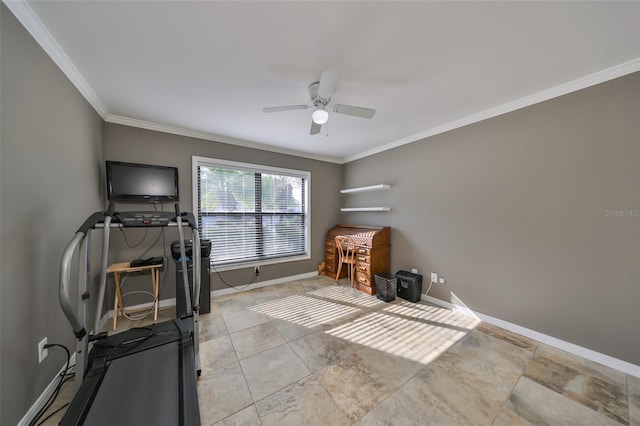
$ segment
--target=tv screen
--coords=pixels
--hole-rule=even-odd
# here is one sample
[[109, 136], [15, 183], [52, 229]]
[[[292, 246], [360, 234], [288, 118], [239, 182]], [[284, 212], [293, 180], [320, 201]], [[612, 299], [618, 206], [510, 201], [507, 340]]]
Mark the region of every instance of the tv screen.
[[152, 202], [179, 201], [178, 182], [178, 169], [174, 167], [131, 163], [111, 161], [106, 161], [107, 193], [108, 200], [124, 202]]

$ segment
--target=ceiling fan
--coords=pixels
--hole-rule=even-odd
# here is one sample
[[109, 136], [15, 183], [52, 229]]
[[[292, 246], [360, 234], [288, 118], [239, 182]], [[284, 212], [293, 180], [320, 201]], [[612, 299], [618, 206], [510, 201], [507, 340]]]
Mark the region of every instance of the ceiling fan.
[[264, 112], [268, 113], [302, 109], [313, 108], [310, 134], [314, 135], [319, 133], [321, 129], [321, 125], [326, 123], [329, 118], [329, 114], [328, 109], [331, 109], [333, 112], [357, 117], [369, 119], [373, 117], [375, 113], [375, 109], [366, 108], [339, 104], [334, 104], [331, 108], [327, 108], [336, 87], [337, 77], [336, 73], [329, 71], [323, 71], [319, 82], [312, 83], [308, 88], [309, 93], [312, 105], [292, 105], [262, 108]]

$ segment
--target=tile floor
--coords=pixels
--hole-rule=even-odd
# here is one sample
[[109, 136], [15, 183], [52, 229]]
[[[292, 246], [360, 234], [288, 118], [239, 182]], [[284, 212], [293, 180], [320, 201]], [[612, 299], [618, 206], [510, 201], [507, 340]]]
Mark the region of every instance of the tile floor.
[[[202, 425], [520, 425], [537, 424], [574, 425], [640, 425], [640, 379], [448, 310], [421, 303], [414, 304], [401, 299], [387, 303], [350, 288], [347, 281], [336, 287], [327, 276], [262, 288], [213, 299], [211, 313], [201, 316], [200, 348], [203, 371], [198, 386]], [[56, 406], [71, 398], [72, 385], [66, 385]], [[119, 322], [119, 329], [139, 324], [124, 320]], [[58, 424], [61, 412], [44, 424]], [[161, 316], [168, 319], [174, 312], [166, 309]]]

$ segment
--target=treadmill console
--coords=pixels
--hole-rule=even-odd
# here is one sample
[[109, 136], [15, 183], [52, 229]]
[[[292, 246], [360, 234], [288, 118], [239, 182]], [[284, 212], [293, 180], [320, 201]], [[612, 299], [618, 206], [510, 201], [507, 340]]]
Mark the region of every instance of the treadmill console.
[[115, 216], [116, 221], [127, 227], [163, 227], [168, 225], [176, 216], [174, 212], [146, 212], [126, 211], [128, 212], [115, 213], [114, 218]]

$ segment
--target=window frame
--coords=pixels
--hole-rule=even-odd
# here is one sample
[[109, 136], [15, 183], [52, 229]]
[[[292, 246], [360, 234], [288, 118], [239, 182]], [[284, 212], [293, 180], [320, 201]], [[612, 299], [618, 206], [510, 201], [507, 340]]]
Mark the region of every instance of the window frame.
[[[215, 266], [218, 271], [241, 269], [250, 267], [307, 260], [311, 258], [311, 171], [292, 169], [241, 162], [198, 156], [192, 156], [192, 197], [193, 211], [202, 238], [204, 233], [201, 226], [200, 201], [198, 191], [199, 187], [198, 183], [199, 179], [198, 166], [226, 168], [256, 173], [283, 175], [303, 178], [305, 183], [303, 191], [303, 215], [305, 223], [304, 232], [304, 254], [299, 254], [281, 257], [249, 259], [239, 262], [216, 264], [210, 258], [210, 264]], [[262, 216], [275, 214], [271, 212], [256, 211], [252, 213], [242, 213]], [[212, 253], [216, 248], [212, 246]], [[274, 213], [284, 215], [287, 213]]]

